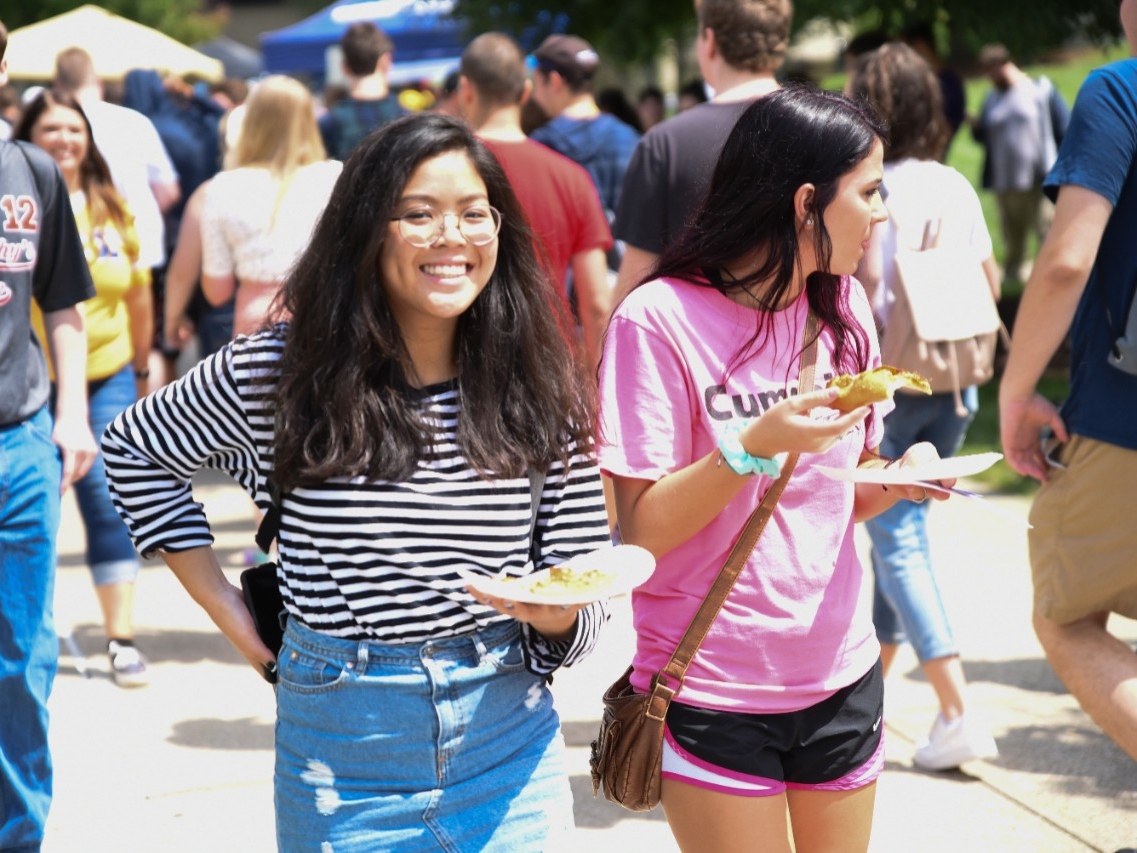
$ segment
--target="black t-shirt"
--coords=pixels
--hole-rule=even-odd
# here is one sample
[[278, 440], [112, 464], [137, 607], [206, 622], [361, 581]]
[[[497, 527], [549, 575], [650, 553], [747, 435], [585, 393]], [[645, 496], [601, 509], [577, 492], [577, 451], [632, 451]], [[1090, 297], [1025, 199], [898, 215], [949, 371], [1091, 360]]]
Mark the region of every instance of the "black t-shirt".
[[678, 234], [686, 220], [697, 209], [707, 188], [723, 144], [740, 116], [753, 100], [735, 102], [708, 102], [689, 109], [654, 127], [640, 140], [624, 178], [613, 230], [615, 237], [634, 247], [657, 254]]
[[50, 386], [45, 357], [31, 325], [31, 301], [34, 297], [44, 315], [74, 306], [94, 295], [94, 289], [66, 187], [54, 161], [40, 149], [24, 143], [0, 142], [0, 426], [21, 422], [39, 410], [48, 400]]

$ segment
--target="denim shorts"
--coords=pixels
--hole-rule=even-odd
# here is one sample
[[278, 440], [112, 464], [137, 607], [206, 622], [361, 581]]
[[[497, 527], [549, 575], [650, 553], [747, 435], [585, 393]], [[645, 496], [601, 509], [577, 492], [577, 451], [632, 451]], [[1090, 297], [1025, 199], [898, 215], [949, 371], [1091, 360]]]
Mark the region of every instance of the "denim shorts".
[[524, 667], [518, 623], [510, 621], [481, 632], [418, 644], [393, 645], [341, 639], [322, 634], [290, 618], [278, 663], [275, 794], [278, 848], [283, 853], [330, 850], [339, 853], [382, 851], [539, 851], [568, 849], [572, 825], [572, 799], [564, 764], [564, 742], [547, 684]]

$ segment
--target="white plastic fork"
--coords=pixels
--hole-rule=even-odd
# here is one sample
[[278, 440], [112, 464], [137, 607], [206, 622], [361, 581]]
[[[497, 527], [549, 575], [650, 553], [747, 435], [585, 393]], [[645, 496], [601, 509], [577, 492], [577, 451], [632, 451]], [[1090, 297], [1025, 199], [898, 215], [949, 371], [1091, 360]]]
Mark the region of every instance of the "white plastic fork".
[[1011, 511], [995, 503], [988, 501], [985, 496], [979, 493], [955, 487], [946, 487], [931, 481], [917, 481], [915, 484], [925, 488], [983, 501], [987, 509], [991, 510], [1004, 517], [1013, 520], [1018, 524], [1023, 524], [1029, 529], [1033, 526], [1019, 514]]

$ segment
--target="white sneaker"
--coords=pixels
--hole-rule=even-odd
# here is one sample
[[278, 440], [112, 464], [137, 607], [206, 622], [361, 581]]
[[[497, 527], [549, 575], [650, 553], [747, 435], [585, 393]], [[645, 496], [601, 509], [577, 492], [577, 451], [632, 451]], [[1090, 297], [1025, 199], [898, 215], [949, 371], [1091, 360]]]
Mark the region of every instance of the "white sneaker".
[[125, 645], [113, 640], [108, 642], [108, 655], [110, 659], [112, 676], [116, 684], [121, 687], [136, 687], [148, 685], [149, 681], [147, 670], [147, 659], [132, 645]]
[[955, 768], [968, 761], [983, 758], [992, 758], [998, 755], [998, 750], [992, 735], [975, 720], [964, 715], [948, 721], [942, 715], [937, 715], [928, 738], [918, 745], [914, 757], [915, 765], [926, 770], [943, 770]]

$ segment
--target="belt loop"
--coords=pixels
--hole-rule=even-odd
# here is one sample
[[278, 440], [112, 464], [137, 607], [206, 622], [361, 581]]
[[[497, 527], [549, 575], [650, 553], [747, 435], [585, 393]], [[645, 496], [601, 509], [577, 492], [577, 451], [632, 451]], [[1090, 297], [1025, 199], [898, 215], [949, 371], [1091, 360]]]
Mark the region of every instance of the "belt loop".
[[357, 659], [356, 664], [357, 672], [361, 675], [366, 673], [367, 667], [369, 660], [368, 641], [361, 641], [357, 647]]
[[483, 641], [482, 636], [480, 631], [475, 631], [470, 637], [475, 649], [478, 661], [482, 660], [487, 656], [488, 651]]

